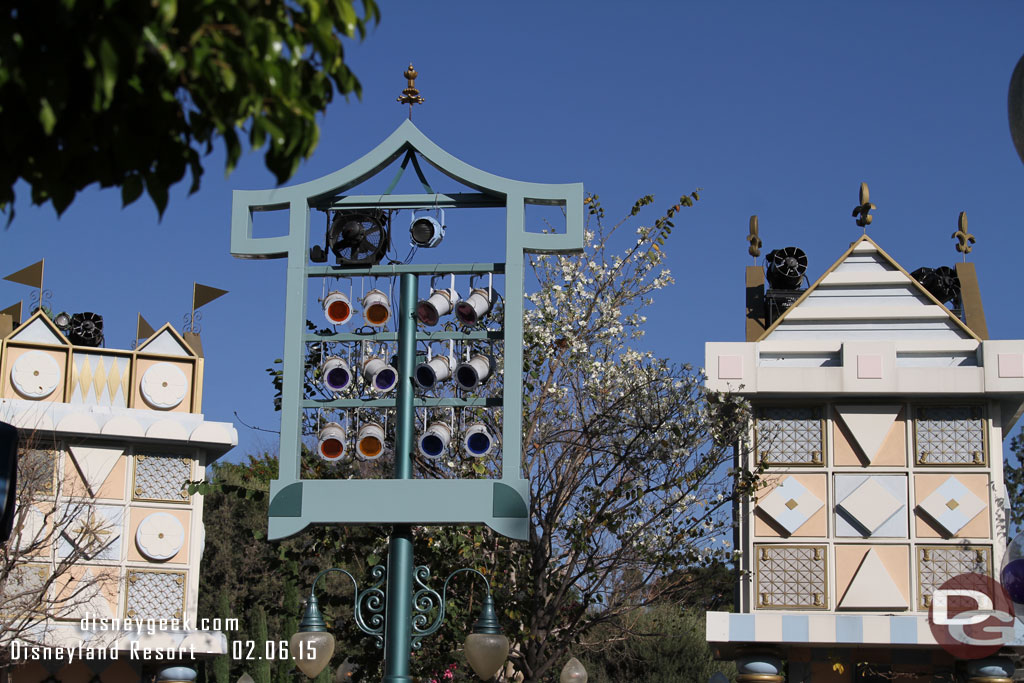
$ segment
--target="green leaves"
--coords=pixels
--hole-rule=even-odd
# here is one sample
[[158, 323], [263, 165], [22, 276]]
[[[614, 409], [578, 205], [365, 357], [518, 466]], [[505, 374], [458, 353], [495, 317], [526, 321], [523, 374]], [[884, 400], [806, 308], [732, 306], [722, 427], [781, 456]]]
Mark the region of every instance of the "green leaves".
[[40, 123], [43, 127], [44, 132], [48, 137], [52, 132], [57, 120], [55, 112], [47, 99], [44, 97], [40, 99], [39, 116]]
[[61, 212], [81, 189], [96, 182], [103, 187], [122, 186], [122, 202], [130, 204], [146, 192], [162, 215], [171, 187], [191, 171], [191, 191], [197, 190], [203, 170], [201, 159], [223, 140], [227, 150], [225, 170], [232, 170], [242, 154], [241, 131], [257, 149], [266, 143], [264, 160], [279, 182], [285, 182], [316, 147], [319, 137], [316, 115], [323, 112], [336, 94], [360, 93], [359, 82], [345, 64], [342, 40], [365, 36], [369, 25], [380, 20], [375, 0], [306, 0], [294, 3], [225, 0], [187, 4], [176, 0], [64, 0], [58, 4], [13, 0], [0, 48], [0, 126], [20, 133], [0, 140], [0, 208], [12, 201], [17, 180], [28, 182], [34, 203], [50, 203]]

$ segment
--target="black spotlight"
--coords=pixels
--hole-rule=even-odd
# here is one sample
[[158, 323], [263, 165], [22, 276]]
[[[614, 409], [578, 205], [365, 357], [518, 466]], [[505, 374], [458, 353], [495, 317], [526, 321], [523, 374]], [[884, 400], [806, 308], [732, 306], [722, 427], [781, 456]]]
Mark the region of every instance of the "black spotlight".
[[54, 318], [53, 322], [60, 331], [60, 332], [66, 336], [70, 333], [71, 321], [71, 316], [65, 312], [61, 312]]
[[382, 260], [390, 244], [390, 235], [387, 213], [378, 209], [336, 211], [327, 228], [324, 248], [317, 245], [310, 249], [310, 261], [321, 263], [326, 262], [328, 250], [334, 254], [338, 265], [349, 266], [375, 265]]
[[444, 212], [440, 211], [440, 221], [432, 217], [425, 215], [417, 216], [414, 211], [410, 226], [410, 231], [411, 241], [413, 246], [427, 248], [436, 247], [442, 240], [444, 236], [446, 227], [445, 225]]
[[90, 312], [83, 312], [72, 315], [70, 319], [70, 329], [67, 337], [73, 345], [95, 347], [102, 346], [104, 342], [103, 327], [103, 319], [101, 315]]
[[780, 249], [769, 252], [766, 257], [766, 274], [770, 287], [775, 289], [794, 290], [799, 289], [801, 283], [808, 264], [807, 256], [802, 250], [796, 247], [785, 247]]

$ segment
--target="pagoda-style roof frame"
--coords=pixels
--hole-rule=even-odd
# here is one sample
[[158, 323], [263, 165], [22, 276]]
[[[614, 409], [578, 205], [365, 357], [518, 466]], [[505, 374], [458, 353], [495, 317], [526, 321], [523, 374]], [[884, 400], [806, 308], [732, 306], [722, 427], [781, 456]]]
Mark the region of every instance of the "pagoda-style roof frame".
[[[270, 539], [294, 534], [310, 523], [396, 524], [401, 523], [483, 523], [506, 535], [525, 540], [529, 522], [529, 483], [521, 473], [522, 375], [525, 253], [574, 253], [583, 250], [583, 183], [547, 184], [518, 181], [487, 173], [454, 157], [426, 137], [409, 119], [369, 153], [339, 170], [314, 180], [288, 187], [233, 192], [230, 252], [240, 258], [288, 258], [282, 394], [281, 457], [278, 480], [271, 482]], [[499, 480], [302, 480], [300, 457], [307, 284], [310, 277], [336, 275], [346, 277], [496, 271], [504, 270], [504, 366], [501, 476]], [[384, 265], [345, 269], [310, 263], [311, 211], [370, 207], [382, 209], [503, 207], [506, 213], [505, 264], [472, 264]], [[346, 194], [403, 157], [421, 158], [445, 175], [476, 192], [444, 194], [433, 192], [420, 174], [425, 194]], [[565, 232], [527, 232], [524, 207], [528, 204], [562, 206], [566, 215]], [[269, 237], [253, 237], [253, 212], [288, 210], [288, 234]], [[392, 502], [382, 506], [382, 496]]]

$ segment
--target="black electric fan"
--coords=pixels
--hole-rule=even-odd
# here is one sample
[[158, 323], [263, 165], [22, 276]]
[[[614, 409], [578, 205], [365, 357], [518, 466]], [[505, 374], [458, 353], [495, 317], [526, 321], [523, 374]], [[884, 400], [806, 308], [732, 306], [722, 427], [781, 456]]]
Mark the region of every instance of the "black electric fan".
[[390, 244], [389, 222], [387, 213], [380, 210], [350, 210], [334, 212], [327, 229], [324, 248], [317, 245], [311, 248], [310, 257], [313, 262], [326, 263], [328, 250], [335, 255], [337, 264], [343, 266], [363, 266], [377, 264], [382, 260]]

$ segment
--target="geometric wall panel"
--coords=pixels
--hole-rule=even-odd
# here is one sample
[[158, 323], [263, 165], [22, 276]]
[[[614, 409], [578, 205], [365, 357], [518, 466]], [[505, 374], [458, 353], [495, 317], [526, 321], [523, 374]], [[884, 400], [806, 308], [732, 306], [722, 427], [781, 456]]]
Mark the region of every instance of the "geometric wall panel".
[[985, 430], [981, 406], [959, 405], [961, 406], [918, 406], [916, 410], [915, 429], [915, 461], [922, 465], [985, 465]]
[[146, 557], [155, 561], [162, 561], [170, 559], [180, 551], [184, 543], [186, 535], [183, 524], [171, 514], [163, 512], [155, 512], [146, 516], [139, 525], [136, 534], [136, 544], [141, 553]]
[[118, 355], [94, 354], [76, 352], [73, 357], [70, 404], [79, 404], [118, 407], [126, 407], [130, 376], [130, 357]]
[[802, 546], [760, 545], [755, 547], [756, 563], [756, 605], [760, 608], [789, 608], [826, 609], [828, 604], [826, 546]]
[[164, 571], [129, 569], [127, 579], [126, 616], [141, 619], [181, 619], [185, 608], [185, 585], [186, 573], [182, 571]]
[[56, 474], [57, 454], [55, 450], [27, 447], [22, 446], [18, 451], [19, 467], [17, 486], [35, 497], [54, 493]]
[[15, 619], [40, 611], [40, 606], [45, 606], [48, 602], [41, 597], [44, 593], [51, 571], [49, 565], [34, 563], [13, 565], [6, 579], [4, 604], [0, 604], [0, 617], [8, 617]]
[[13, 364], [11, 370], [11, 381], [16, 390], [24, 397], [34, 399], [43, 398], [52, 394], [62, 380], [61, 369], [56, 360], [50, 355], [42, 351], [34, 350], [20, 355]]
[[111, 448], [68, 445], [76, 466], [81, 474], [90, 493], [94, 498], [98, 493], [100, 488], [114, 467], [118, 463], [124, 452], [124, 448]]
[[954, 535], [982, 511], [986, 508], [986, 504], [975, 495], [959, 480], [954, 476], [950, 476], [934, 491], [921, 502], [918, 507], [947, 532], [950, 536]]
[[902, 408], [902, 405], [853, 405], [843, 406], [837, 405], [833, 407], [840, 417], [869, 463], [873, 461], [881, 448], [892, 426], [895, 422]]
[[822, 465], [824, 448], [822, 421], [819, 407], [792, 407], [774, 406], [758, 408], [756, 419], [755, 442], [758, 461], [769, 464]]
[[188, 389], [188, 381], [181, 369], [171, 363], [161, 362], [150, 366], [143, 374], [140, 387], [140, 391], [143, 397], [150, 406], [160, 409], [169, 409], [178, 406], [186, 396]]
[[868, 550], [852, 579], [838, 605], [842, 608], [879, 610], [904, 609], [908, 607], [907, 600], [886, 568], [876, 550], [873, 548]]
[[919, 598], [917, 607], [921, 610], [928, 610], [931, 605], [931, 597], [934, 591], [950, 579], [960, 574], [975, 573], [992, 577], [992, 561], [991, 548], [984, 546], [974, 546], [946, 545], [944, 546], [920, 546], [916, 549], [918, 569]]
[[799, 482], [794, 476], [788, 476], [775, 489], [758, 503], [758, 509], [769, 516], [791, 536], [822, 507], [824, 503]]
[[135, 477], [133, 487], [133, 499], [138, 500], [154, 500], [182, 503], [189, 501], [187, 490], [183, 489], [183, 484], [191, 478], [191, 460], [185, 457], [170, 455], [137, 455], [135, 459]]
[[145, 342], [138, 350], [147, 353], [151, 353], [161, 355], [181, 357], [189, 357], [194, 356], [194, 352], [180, 342], [169, 327], [162, 331], [156, 336]]
[[79, 556], [87, 560], [98, 560], [115, 561], [120, 559], [121, 551], [121, 539], [124, 508], [120, 506], [102, 505], [83, 505], [78, 509], [69, 507], [74, 516], [64, 527], [58, 540], [57, 549], [57, 556], [64, 559], [77, 551]]
[[836, 475], [835, 480], [835, 493], [837, 501], [836, 535], [842, 537], [906, 537], [908, 533], [906, 509], [907, 495], [907, 477], [899, 475]]

